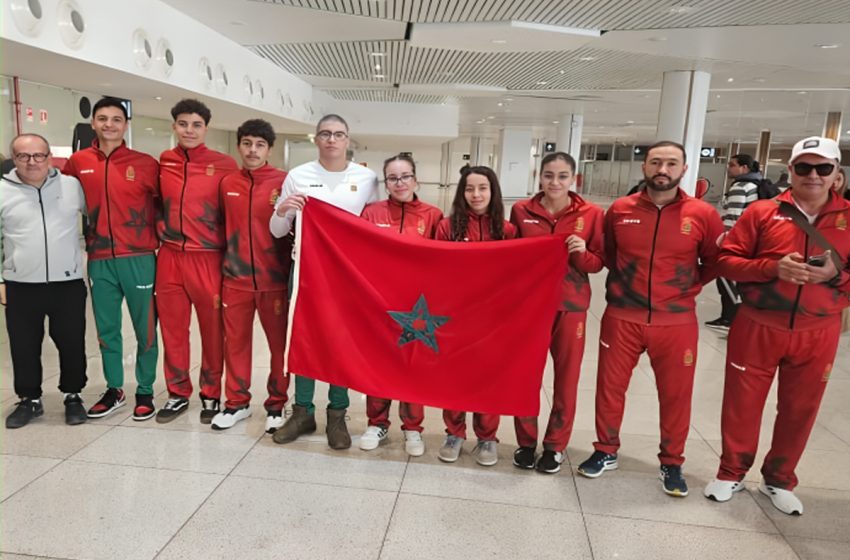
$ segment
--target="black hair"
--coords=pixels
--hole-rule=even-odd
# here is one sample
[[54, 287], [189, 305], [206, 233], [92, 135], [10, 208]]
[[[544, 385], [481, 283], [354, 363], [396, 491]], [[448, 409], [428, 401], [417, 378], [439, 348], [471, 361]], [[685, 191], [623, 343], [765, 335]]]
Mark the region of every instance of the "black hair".
[[747, 167], [749, 171], [754, 173], [760, 171], [760, 164], [750, 155], [741, 153], [735, 155], [730, 158], [736, 161], [738, 165]]
[[211, 111], [204, 103], [196, 99], [187, 99], [189, 98], [180, 100], [171, 110], [171, 114], [174, 121], [176, 121], [178, 116], [182, 114], [198, 114], [204, 121], [207, 126], [211, 119]]
[[322, 124], [329, 121], [335, 121], [340, 123], [345, 126], [346, 131], [349, 131], [349, 127], [347, 122], [340, 116], [336, 114], [327, 114], [320, 119], [317, 123], [316, 127], [316, 131], [318, 132]]
[[269, 122], [262, 119], [251, 119], [244, 122], [237, 130], [237, 141], [239, 144], [244, 136], [249, 136], [265, 139], [269, 147], [273, 147], [276, 136], [272, 126]]
[[654, 149], [664, 147], [674, 147], [680, 150], [682, 154], [683, 160], [683, 164], [687, 163], [687, 158], [685, 149], [683, 145], [679, 143], [671, 141], [658, 141], [647, 148], [644, 158], [645, 163], [649, 157], [650, 152]]
[[463, 173], [458, 183], [449, 218], [451, 226], [451, 241], [463, 241], [467, 234], [469, 206], [465, 197], [465, 190], [468, 176], [472, 174], [482, 175], [488, 179], [490, 186], [491, 199], [487, 209], [487, 214], [490, 220], [490, 234], [493, 240], [500, 240], [504, 238], [504, 209], [499, 181], [497, 176], [491, 168], [484, 166], [472, 166]]
[[126, 120], [130, 120], [126, 107], [121, 99], [114, 97], [106, 96], [96, 102], [92, 110], [92, 117], [93, 119], [101, 108], [112, 107], [120, 109], [125, 119]]
[[383, 164], [383, 173], [386, 177], [386, 169], [389, 164], [395, 161], [402, 161], [407, 162], [411, 166], [413, 174], [416, 175], [416, 166], [414, 160], [408, 155], [401, 153], [386, 159]]
[[561, 160], [568, 164], [571, 168], [574, 175], [577, 169], [577, 165], [574, 158], [571, 155], [564, 152], [554, 152], [543, 157], [541, 161], [541, 172], [546, 165], [552, 162], [557, 160]]

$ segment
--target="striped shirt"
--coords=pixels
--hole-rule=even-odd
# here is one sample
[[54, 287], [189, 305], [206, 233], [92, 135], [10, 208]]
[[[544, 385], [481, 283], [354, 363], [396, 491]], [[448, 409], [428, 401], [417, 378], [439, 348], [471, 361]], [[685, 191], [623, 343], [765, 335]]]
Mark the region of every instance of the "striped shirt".
[[758, 189], [757, 184], [745, 181], [739, 182], [735, 181], [730, 187], [722, 203], [723, 213], [723, 223], [727, 230], [732, 228], [748, 206], [753, 202], [758, 201]]

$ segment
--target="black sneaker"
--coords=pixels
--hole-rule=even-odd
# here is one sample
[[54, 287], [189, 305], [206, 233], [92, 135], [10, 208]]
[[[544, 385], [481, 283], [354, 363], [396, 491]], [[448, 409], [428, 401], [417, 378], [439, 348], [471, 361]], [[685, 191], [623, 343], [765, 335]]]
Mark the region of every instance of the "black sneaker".
[[731, 325], [731, 321], [727, 319], [721, 317], [714, 320], [705, 322], [706, 326], [723, 330], [728, 330]]
[[663, 484], [663, 489], [666, 494], [676, 497], [684, 497], [688, 495], [688, 487], [683, 476], [681, 466], [671, 465], [661, 465], [660, 470], [660, 478]]
[[516, 467], [529, 470], [534, 468], [535, 460], [535, 448], [529, 447], [518, 447], [513, 454], [513, 463]]
[[22, 427], [26, 425], [34, 418], [42, 416], [44, 411], [41, 399], [35, 399], [23, 398], [16, 404], [16, 408], [6, 419], [6, 429], [14, 429]]
[[126, 404], [126, 398], [123, 390], [115, 388], [108, 388], [106, 392], [102, 394], [100, 400], [93, 406], [89, 410], [87, 414], [89, 418], [100, 418], [108, 415]]
[[153, 395], [148, 395], [136, 394], [135, 397], [136, 403], [132, 417], [134, 421], [143, 421], [152, 418], [156, 413], [154, 402]]
[[200, 422], [203, 424], [211, 424], [212, 420], [220, 410], [220, 401], [216, 399], [209, 399], [201, 395], [200, 397], [202, 405], [202, 409], [200, 412]]
[[606, 470], [616, 470], [618, 466], [616, 454], [609, 454], [598, 450], [593, 453], [591, 457], [579, 465], [577, 470], [580, 475], [591, 478], [596, 478], [602, 475]]
[[65, 410], [65, 422], [69, 425], [78, 425], [86, 422], [87, 418], [87, 414], [80, 395], [76, 393], [70, 393], [65, 396], [64, 402]]
[[565, 457], [563, 453], [552, 451], [554, 450], [544, 450], [537, 462], [535, 468], [539, 473], [554, 474], [560, 471], [561, 465], [564, 461]]
[[166, 423], [170, 422], [187, 410], [189, 403], [188, 399], [181, 397], [170, 397], [163, 408], [159, 410], [156, 416], [156, 423]]

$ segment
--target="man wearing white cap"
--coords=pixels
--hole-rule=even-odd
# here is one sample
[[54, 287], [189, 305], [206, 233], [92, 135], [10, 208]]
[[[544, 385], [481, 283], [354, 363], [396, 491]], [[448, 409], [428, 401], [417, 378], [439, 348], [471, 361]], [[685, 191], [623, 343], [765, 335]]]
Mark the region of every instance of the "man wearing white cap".
[[704, 495], [722, 503], [744, 488], [743, 480], [756, 457], [761, 420], [766, 398], [778, 369], [778, 405], [771, 447], [764, 460], [759, 490], [770, 498], [774, 506], [791, 516], [803, 514], [803, 505], [793, 492], [798, 482], [795, 471], [813, 426], [837, 350], [840, 333], [841, 311], [850, 305], [850, 236], [848, 232], [850, 204], [832, 192], [838, 178], [841, 153], [835, 140], [812, 136], [795, 144], [789, 164], [791, 188], [774, 199], [757, 201], [746, 210], [723, 242], [718, 263], [719, 275], [738, 281], [743, 303], [729, 332], [722, 414], [722, 455], [717, 478], [706, 486]]

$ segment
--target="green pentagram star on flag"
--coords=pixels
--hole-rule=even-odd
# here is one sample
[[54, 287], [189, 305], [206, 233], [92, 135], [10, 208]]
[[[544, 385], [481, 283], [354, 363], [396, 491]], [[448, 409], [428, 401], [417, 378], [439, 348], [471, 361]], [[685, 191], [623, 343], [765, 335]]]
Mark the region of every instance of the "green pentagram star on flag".
[[450, 317], [431, 315], [424, 294], [421, 294], [411, 312], [388, 311], [388, 314], [404, 329], [398, 341], [399, 346], [418, 340], [435, 352], [440, 352], [435, 336], [436, 329], [449, 321]]

